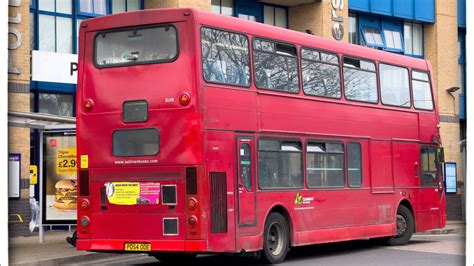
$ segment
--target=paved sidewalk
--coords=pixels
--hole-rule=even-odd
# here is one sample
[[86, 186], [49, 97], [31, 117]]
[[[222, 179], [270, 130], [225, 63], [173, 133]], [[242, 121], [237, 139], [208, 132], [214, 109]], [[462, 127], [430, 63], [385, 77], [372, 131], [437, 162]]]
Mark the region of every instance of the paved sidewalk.
[[[99, 253], [82, 251], [78, 251], [66, 242], [65, 238], [73, 233], [65, 231], [45, 231], [45, 242], [40, 244], [38, 241], [38, 235], [34, 235], [26, 237], [20, 237], [10, 238], [9, 245], [9, 257], [10, 265], [59, 265], [73, 263], [78, 263], [87, 260], [114, 259], [125, 259], [135, 257], [140, 254], [134, 253], [125, 254], [109, 253]], [[465, 233], [465, 221], [448, 221], [445, 228], [441, 229], [437, 229], [425, 232], [417, 233], [421, 235], [426, 234], [454, 234]]]
[[72, 235], [72, 233], [65, 231], [45, 231], [45, 243], [39, 243], [38, 234], [26, 237], [18, 237], [10, 238], [9, 243], [9, 265], [60, 265], [70, 263], [77, 263], [86, 260], [98, 259], [114, 257], [123, 257], [124, 259], [130, 256], [135, 256], [138, 254], [95, 253], [97, 252], [76, 251], [76, 248], [70, 245], [66, 242], [65, 238]]
[[421, 235], [436, 234], [454, 234], [465, 233], [466, 231], [466, 226], [465, 221], [447, 221], [446, 225], [444, 228], [440, 229], [436, 229], [428, 231], [418, 233], [416, 233]]

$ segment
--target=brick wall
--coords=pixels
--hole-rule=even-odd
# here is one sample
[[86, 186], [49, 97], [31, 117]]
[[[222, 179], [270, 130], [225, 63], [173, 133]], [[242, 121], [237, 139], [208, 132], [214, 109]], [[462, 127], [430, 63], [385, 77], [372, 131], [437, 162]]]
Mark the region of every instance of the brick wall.
[[[332, 19], [332, 14], [333, 8], [331, 0], [324, 0], [314, 3], [290, 7], [288, 12], [289, 22], [289, 29], [305, 32], [309, 30], [315, 35], [331, 39], [334, 39], [332, 33], [332, 28], [335, 22]], [[342, 41], [347, 42], [348, 38], [348, 5], [347, 1], [344, 1], [344, 6], [342, 10], [336, 10], [336, 15], [343, 17], [344, 36]]]
[[[20, 38], [13, 34], [8, 34], [9, 50], [8, 99], [8, 110], [30, 112], [30, 96], [29, 92], [30, 72], [30, 40], [29, 1], [20, 1], [20, 6], [9, 6], [9, 31], [17, 33]], [[8, 147], [10, 153], [21, 153], [21, 199], [15, 199], [9, 200], [9, 214], [19, 213], [22, 217], [25, 223], [19, 223], [15, 217], [8, 218], [14, 222], [9, 222], [9, 230], [10, 236], [27, 235], [29, 234], [28, 224], [30, 220], [29, 209], [29, 188], [28, 184], [30, 159], [30, 130], [26, 128], [8, 127], [9, 132]]]
[[[432, 24], [424, 24], [424, 48], [425, 58], [431, 63], [433, 70], [433, 82], [436, 87], [438, 104], [440, 116], [440, 130], [441, 138], [445, 151], [445, 158], [447, 162], [456, 162], [459, 185], [464, 186], [464, 172], [460, 144], [460, 127], [458, 115], [458, 108], [459, 101], [458, 96], [458, 92], [453, 93], [454, 99], [446, 90], [459, 84], [458, 63], [458, 52], [457, 0], [444, 0], [442, 1], [435, 1], [436, 5], [436, 23]], [[456, 219], [462, 215], [461, 207], [460, 193], [463, 193], [463, 188], [459, 188], [458, 195], [449, 195], [447, 199], [448, 211], [448, 219]]]
[[145, 7], [146, 9], [155, 8], [175, 8], [179, 7], [181, 8], [188, 7], [192, 7], [197, 8], [201, 10], [207, 11], [211, 11], [211, 0], [202, 0], [198, 1], [194, 0], [145, 0]]

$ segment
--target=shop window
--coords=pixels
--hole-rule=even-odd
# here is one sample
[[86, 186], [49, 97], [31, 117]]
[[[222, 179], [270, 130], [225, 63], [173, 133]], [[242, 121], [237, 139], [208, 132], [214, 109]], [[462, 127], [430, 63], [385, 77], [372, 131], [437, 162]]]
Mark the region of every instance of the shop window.
[[402, 23], [395, 21], [389, 21], [383, 20], [382, 23], [383, 32], [385, 41], [385, 45], [387, 50], [394, 51], [403, 52], [404, 48], [403, 49], [402, 32]]
[[103, 15], [107, 14], [107, 9], [106, 0], [79, 0], [79, 12], [81, 13], [97, 15]]
[[422, 24], [415, 23], [409, 22], [405, 22], [404, 25], [404, 33], [405, 53], [406, 55], [410, 55], [420, 57], [424, 56], [423, 55], [423, 31]]
[[211, 1], [212, 7], [212, 12], [217, 13], [222, 15], [233, 16], [234, 12], [234, 4], [233, 0], [213, 0]]
[[383, 38], [382, 31], [380, 23], [380, 19], [376, 18], [374, 18], [360, 17], [359, 24], [360, 31], [363, 41], [363, 42], [366, 46], [383, 48], [385, 47], [385, 43]]
[[359, 17], [359, 27], [362, 38], [361, 37], [361, 42], [364, 46], [373, 47], [385, 50], [396, 52], [404, 52], [404, 47], [402, 37], [402, 26], [401, 22], [396, 21], [392, 20], [381, 19], [374, 17]]
[[39, 38], [38, 49], [42, 51], [56, 52], [61, 53], [72, 53], [73, 49], [72, 44], [73, 40], [72, 35], [72, 19], [67, 17], [52, 16], [43, 14], [39, 14], [38, 16]]
[[38, 0], [38, 9], [42, 11], [46, 11], [59, 13], [66, 14], [72, 14], [72, 0]]
[[357, 24], [357, 18], [356, 14], [352, 13], [349, 13], [349, 22], [348, 39], [349, 43], [356, 44], [358, 44]]
[[39, 93], [38, 96], [39, 96], [38, 101], [39, 112], [49, 114], [61, 116], [73, 116], [74, 95], [70, 94], [61, 94], [43, 93]]
[[36, 34], [35, 30], [36, 16], [34, 13], [30, 13], [30, 50], [31, 50], [35, 49], [36, 45]]
[[113, 14], [132, 11], [139, 10], [141, 9], [141, 0], [112, 0], [111, 3], [112, 11], [111, 9], [112, 14]]
[[267, 24], [284, 28], [288, 28], [287, 21], [287, 9], [285, 8], [266, 5], [264, 5], [264, 23]]

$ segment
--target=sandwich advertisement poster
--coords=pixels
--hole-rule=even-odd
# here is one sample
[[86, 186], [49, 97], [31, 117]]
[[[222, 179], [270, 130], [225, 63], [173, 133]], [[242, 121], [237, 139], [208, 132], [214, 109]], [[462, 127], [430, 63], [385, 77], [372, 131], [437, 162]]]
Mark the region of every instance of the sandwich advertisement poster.
[[45, 220], [53, 222], [56, 221], [74, 221], [78, 218], [76, 213], [77, 205], [77, 180], [76, 137], [73, 135], [49, 135], [45, 137], [44, 161], [45, 163], [44, 173], [45, 187]]

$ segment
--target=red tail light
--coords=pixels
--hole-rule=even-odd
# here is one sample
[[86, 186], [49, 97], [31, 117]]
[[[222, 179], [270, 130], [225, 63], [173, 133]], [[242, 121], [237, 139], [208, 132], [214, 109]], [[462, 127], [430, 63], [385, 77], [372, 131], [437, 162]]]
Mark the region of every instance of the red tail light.
[[195, 227], [197, 223], [198, 222], [196, 217], [195, 216], [191, 216], [190, 218], [189, 216], [188, 222], [191, 227]]
[[89, 209], [90, 203], [88, 199], [83, 199], [81, 202], [80, 207], [81, 205], [81, 210], [83, 211], [87, 211], [88, 207]]

